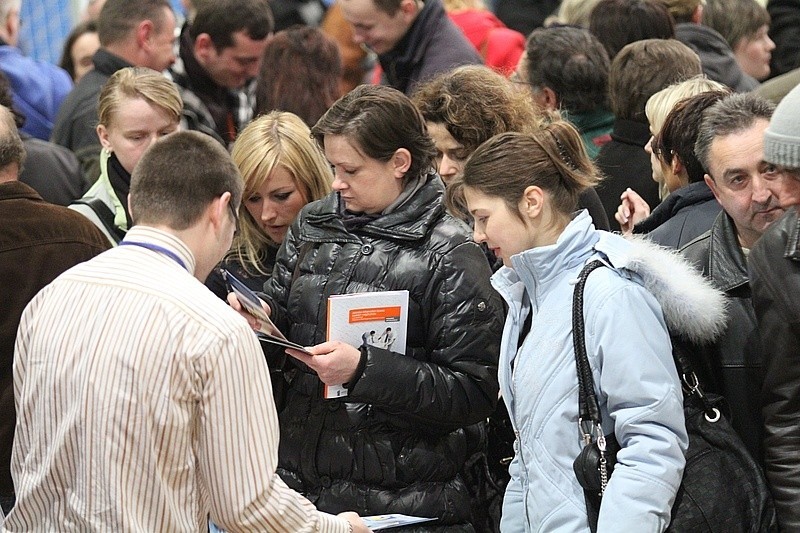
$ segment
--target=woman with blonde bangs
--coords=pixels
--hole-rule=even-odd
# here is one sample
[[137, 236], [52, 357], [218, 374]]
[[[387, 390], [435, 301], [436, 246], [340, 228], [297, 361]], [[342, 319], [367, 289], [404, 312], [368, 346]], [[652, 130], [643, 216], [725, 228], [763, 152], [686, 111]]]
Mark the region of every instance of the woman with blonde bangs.
[[118, 244], [132, 224], [127, 201], [132, 171], [148, 147], [165, 136], [178, 131], [183, 108], [183, 103], [175, 84], [160, 73], [147, 68], [129, 66], [114, 73], [101, 89], [98, 101], [98, 124], [96, 129], [101, 145], [99, 178], [83, 197], [72, 204], [71, 208], [83, 214], [102, 230], [113, 245]]
[[232, 149], [232, 158], [242, 174], [245, 184], [238, 230], [231, 249], [224, 260], [208, 277], [206, 285], [222, 299], [226, 299], [227, 291], [219, 267], [224, 267], [255, 291], [260, 291], [271, 274], [277, 252], [289, 227], [302, 207], [329, 194], [331, 190], [332, 173], [322, 153], [312, 139], [310, 129], [298, 116], [288, 112], [273, 111], [254, 120], [239, 135]]
[[645, 111], [649, 121], [652, 135], [644, 149], [650, 154], [653, 178], [660, 186], [662, 201], [652, 212], [647, 202], [634, 190], [628, 189], [621, 196], [621, 202], [614, 216], [619, 223], [623, 233], [647, 234], [655, 243], [676, 249], [708, 230], [720, 208], [703, 179], [705, 171], [694, 154], [693, 150], [703, 111], [717, 100], [729, 93], [730, 89], [719, 83], [703, 78], [693, 78], [666, 88], [653, 95], [647, 102]]

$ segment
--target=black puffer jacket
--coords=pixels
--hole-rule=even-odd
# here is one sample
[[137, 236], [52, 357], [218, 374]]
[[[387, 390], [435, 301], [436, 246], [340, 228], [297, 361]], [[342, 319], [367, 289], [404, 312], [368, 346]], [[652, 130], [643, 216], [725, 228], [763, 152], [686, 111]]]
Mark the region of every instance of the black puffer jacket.
[[649, 216], [634, 226], [633, 233], [638, 234], [647, 234], [652, 241], [669, 248], [679, 249], [704, 233], [710, 230], [721, 209], [712, 192], [706, 183], [701, 181], [689, 184], [674, 191], [662, 202], [655, 208]]
[[425, 185], [399, 209], [348, 232], [339, 214], [336, 192], [304, 208], [284, 240], [272, 278], [264, 287], [277, 325], [296, 343], [311, 345], [325, 341], [326, 301], [333, 294], [405, 289], [410, 291], [406, 356], [371, 346], [363, 348], [363, 371], [349, 386], [349, 397], [323, 401], [319, 379], [303, 366], [290, 377], [285, 407], [280, 416], [279, 472], [288, 485], [305, 494], [321, 510], [333, 513], [352, 509], [366, 515], [391, 512], [438, 518], [438, 526], [456, 525], [452, 529], [469, 531], [470, 497], [458, 473], [476, 444], [464, 428], [488, 418], [498, 398], [497, 364], [503, 317], [501, 301], [488, 282], [491, 272], [481, 249], [471, 241], [469, 228], [446, 213], [442, 203], [443, 185], [436, 174], [430, 174]]
[[800, 446], [800, 221], [796, 210], [791, 209], [783, 218], [772, 225], [754, 247], [749, 258], [754, 307], [764, 345], [765, 361], [765, 375], [763, 391], [764, 440], [766, 471], [775, 501], [779, 523], [783, 531], [800, 531], [800, 454], [798, 450]]

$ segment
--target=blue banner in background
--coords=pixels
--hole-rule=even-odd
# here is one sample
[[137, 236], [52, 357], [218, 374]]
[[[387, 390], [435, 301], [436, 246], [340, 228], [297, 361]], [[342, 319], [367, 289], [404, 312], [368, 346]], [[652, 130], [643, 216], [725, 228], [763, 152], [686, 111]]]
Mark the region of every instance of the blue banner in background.
[[22, 25], [20, 39], [20, 47], [25, 54], [33, 58], [57, 64], [60, 60], [63, 43], [73, 24], [70, 0], [23, 0], [21, 8]]
[[[23, 0], [21, 8], [22, 25], [19, 45], [25, 54], [33, 58], [58, 64], [60, 60], [64, 41], [76, 21], [73, 18], [73, 6], [74, 0]], [[180, 21], [183, 17], [183, 9], [180, 0], [170, 0]]]

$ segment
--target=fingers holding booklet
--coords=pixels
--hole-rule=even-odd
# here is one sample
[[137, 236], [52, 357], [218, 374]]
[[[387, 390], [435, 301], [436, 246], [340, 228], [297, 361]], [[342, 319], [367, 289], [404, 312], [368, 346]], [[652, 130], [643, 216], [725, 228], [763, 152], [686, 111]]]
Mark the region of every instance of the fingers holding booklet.
[[362, 355], [359, 349], [347, 343], [339, 341], [328, 341], [301, 351], [294, 349], [287, 350], [288, 354], [300, 360], [316, 372], [320, 380], [327, 386], [338, 385], [351, 382], [359, 365]]
[[250, 326], [254, 329], [259, 340], [295, 350], [311, 355], [304, 347], [288, 340], [278, 328], [274, 325], [269, 316], [271, 312], [269, 305], [265, 302], [254, 292], [226, 269], [221, 269], [222, 276], [232, 291], [228, 295], [227, 300], [231, 307], [247, 319]]

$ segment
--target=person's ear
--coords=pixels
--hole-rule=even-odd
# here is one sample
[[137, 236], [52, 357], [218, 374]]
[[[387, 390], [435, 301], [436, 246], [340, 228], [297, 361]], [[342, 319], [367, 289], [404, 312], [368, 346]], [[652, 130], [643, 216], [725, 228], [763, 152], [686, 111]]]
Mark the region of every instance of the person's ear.
[[401, 0], [399, 10], [402, 15], [404, 19], [409, 25], [416, 17], [420, 10], [417, 0]]
[[202, 64], [208, 61], [212, 54], [216, 52], [213, 41], [208, 33], [201, 33], [196, 37], [193, 49], [196, 57]]
[[226, 192], [214, 199], [208, 209], [209, 221], [216, 232], [221, 231], [225, 226], [226, 219], [231, 216], [229, 212], [228, 204], [232, 200], [232, 196], [230, 192]]
[[703, 8], [703, 3], [701, 2], [695, 9], [690, 18], [691, 22], [695, 24], [702, 24]]
[[538, 88], [533, 88], [532, 91], [534, 101], [541, 107], [546, 110], [557, 110], [559, 105], [558, 96], [553, 89], [545, 86]]
[[677, 176], [678, 175], [685, 170], [684, 166], [677, 155], [673, 154], [672, 159], [670, 166], [672, 173]]
[[719, 196], [715, 181], [713, 179], [708, 173], [704, 174], [704, 180], [705, 182], [711, 190], [718, 202], [719, 200]]
[[540, 216], [544, 206], [544, 192], [539, 186], [529, 186], [524, 190], [520, 205], [520, 212], [528, 218], [532, 220]]
[[410, 167], [412, 162], [412, 157], [409, 150], [405, 148], [398, 148], [395, 152], [391, 160], [393, 166], [394, 176], [397, 179], [403, 179]]
[[18, 10], [12, 10], [7, 13], [6, 18], [3, 22], [3, 29], [10, 45], [15, 46], [18, 44], [20, 27], [20, 15]]
[[106, 126], [102, 124], [98, 124], [96, 128], [96, 132], [101, 144], [103, 148], [106, 148], [109, 152], [113, 152], [113, 148], [110, 143], [109, 138], [108, 132]]
[[151, 40], [155, 33], [155, 28], [154, 23], [150, 20], [143, 20], [136, 26], [135, 35], [137, 44], [140, 48], [148, 50], [151, 48]]

